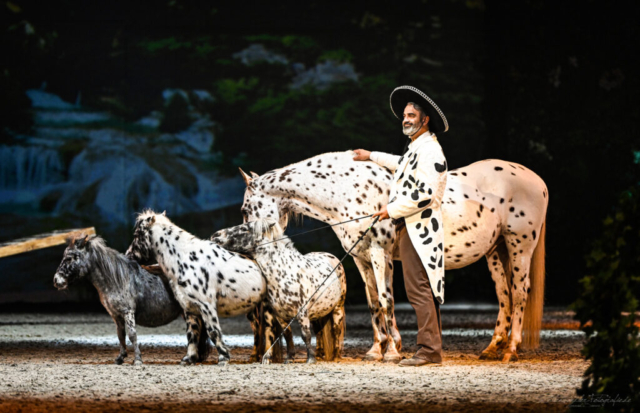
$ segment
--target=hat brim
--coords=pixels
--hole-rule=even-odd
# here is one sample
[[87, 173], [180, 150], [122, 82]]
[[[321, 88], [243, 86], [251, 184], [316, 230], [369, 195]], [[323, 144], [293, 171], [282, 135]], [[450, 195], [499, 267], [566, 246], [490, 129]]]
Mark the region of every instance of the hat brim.
[[435, 133], [448, 131], [449, 127], [448, 122], [446, 118], [438, 106], [425, 94], [419, 90], [411, 86], [400, 86], [391, 93], [390, 100], [391, 110], [398, 119], [403, 120], [404, 112], [406, 106], [409, 102], [413, 102], [423, 108], [429, 118], [429, 130]]

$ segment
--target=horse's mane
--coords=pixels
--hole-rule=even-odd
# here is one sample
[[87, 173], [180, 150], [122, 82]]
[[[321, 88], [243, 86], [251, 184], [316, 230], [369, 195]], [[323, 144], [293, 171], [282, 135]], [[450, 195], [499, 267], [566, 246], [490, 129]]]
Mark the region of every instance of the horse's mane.
[[106, 279], [111, 281], [115, 284], [122, 288], [126, 287], [130, 280], [130, 271], [138, 265], [124, 255], [106, 245], [106, 242], [101, 236], [92, 236], [87, 239], [85, 247], [91, 255], [91, 258], [98, 267]]
[[282, 238], [284, 234], [284, 230], [282, 228], [276, 220], [272, 218], [262, 218], [254, 221], [253, 231], [255, 235], [261, 235], [268, 239], [269, 241], [273, 241]]

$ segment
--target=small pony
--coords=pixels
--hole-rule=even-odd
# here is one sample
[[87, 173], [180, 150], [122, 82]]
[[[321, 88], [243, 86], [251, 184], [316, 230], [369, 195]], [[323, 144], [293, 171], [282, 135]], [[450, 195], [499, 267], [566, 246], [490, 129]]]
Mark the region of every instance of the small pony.
[[[341, 357], [346, 326], [344, 308], [346, 292], [346, 279], [343, 267], [335, 256], [327, 253], [311, 253], [303, 255], [294, 247], [292, 241], [283, 235], [283, 231], [275, 219], [266, 218], [218, 231], [212, 236], [212, 240], [226, 249], [251, 256], [261, 268], [267, 280], [267, 304], [282, 326], [286, 326], [290, 320], [296, 317], [302, 328], [302, 333], [307, 349], [307, 363], [316, 363], [315, 351], [311, 345], [311, 322], [315, 330], [318, 334], [318, 347], [323, 349], [325, 361], [335, 360]], [[293, 346], [289, 346], [285, 361], [289, 361], [296, 355]], [[271, 357], [270, 350], [263, 356], [263, 364], [269, 364]], [[273, 335], [266, 332], [266, 347], [269, 348]], [[326, 282], [322, 284], [335, 266], [335, 271]], [[309, 304], [297, 315], [299, 311], [310, 298]], [[313, 294], [322, 285], [316, 295]]]
[[218, 350], [220, 365], [228, 364], [230, 357], [229, 348], [224, 344], [218, 317], [229, 317], [245, 314], [250, 321], [254, 334], [254, 347], [250, 361], [257, 361], [259, 357], [261, 321], [263, 317], [255, 314], [261, 309], [266, 290], [266, 284], [259, 269], [253, 261], [234, 252], [231, 252], [208, 240], [201, 240], [172, 223], [164, 213], [160, 214], [147, 210], [138, 215], [135, 226], [134, 238], [126, 254], [137, 261], [148, 262], [155, 260], [165, 274], [177, 300], [186, 313], [202, 316], [208, 334]]
[[[170, 288], [159, 273], [159, 268], [147, 267], [154, 275], [133, 261], [111, 248], [107, 247], [105, 240], [98, 236], [81, 235], [67, 240], [68, 244], [53, 280], [55, 287], [59, 290], [65, 289], [75, 280], [85, 277], [92, 283], [99, 293], [101, 303], [116, 323], [120, 347], [120, 354], [115, 360], [116, 364], [121, 365], [127, 355], [125, 325], [130, 340], [135, 350], [134, 366], [143, 364], [136, 334], [136, 324], [147, 327], [156, 327], [168, 324], [183, 313]], [[203, 324], [201, 318], [195, 315], [188, 315], [186, 319], [188, 340], [197, 349], [193, 361], [206, 359], [210, 351], [210, 344], [206, 335], [200, 333]], [[189, 362], [189, 356], [185, 356], [183, 363]]]

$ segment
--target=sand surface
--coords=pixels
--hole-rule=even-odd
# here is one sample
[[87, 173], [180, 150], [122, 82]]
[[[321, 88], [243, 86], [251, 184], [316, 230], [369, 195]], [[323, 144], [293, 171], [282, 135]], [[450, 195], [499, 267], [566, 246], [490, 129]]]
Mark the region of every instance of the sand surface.
[[[445, 359], [443, 365], [414, 368], [402, 368], [392, 364], [362, 362], [362, 358], [373, 342], [368, 311], [361, 307], [348, 308], [344, 359], [338, 363], [320, 362], [314, 365], [305, 364], [305, 351], [297, 331], [297, 358], [295, 364], [266, 366], [248, 363], [252, 338], [248, 322], [242, 318], [221, 320], [226, 343], [232, 348], [232, 363], [226, 366], [217, 366], [215, 353], [204, 363], [193, 366], [179, 366], [186, 344], [183, 321], [179, 319], [166, 326], [154, 329], [139, 327], [137, 332], [145, 365], [132, 367], [132, 349], [126, 365], [113, 365], [118, 349], [114, 324], [107, 314], [0, 314], [0, 411], [76, 411], [105, 410], [202, 411], [215, 409], [221, 411], [386, 411], [393, 410], [420, 411], [427, 407], [439, 411], [470, 411], [480, 409], [494, 411], [563, 411], [574, 398], [588, 364], [579, 356], [584, 337], [567, 311], [551, 308], [546, 309], [540, 349], [533, 351], [521, 350], [519, 363], [507, 363], [478, 360], [478, 355], [489, 342], [497, 313], [494, 307], [445, 306], [442, 313]], [[403, 356], [410, 357], [415, 350], [415, 317], [407, 306], [399, 306], [396, 312], [403, 341]]]

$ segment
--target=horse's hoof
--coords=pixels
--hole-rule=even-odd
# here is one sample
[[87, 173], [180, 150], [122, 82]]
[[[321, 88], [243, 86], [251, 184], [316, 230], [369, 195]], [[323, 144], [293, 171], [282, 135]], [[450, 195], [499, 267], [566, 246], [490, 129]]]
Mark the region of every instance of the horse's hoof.
[[363, 359], [363, 361], [373, 362], [377, 362], [382, 360], [383, 358], [383, 356], [377, 353], [371, 353], [373, 354], [367, 353]]
[[291, 364], [292, 362], [292, 360], [290, 359], [285, 359], [283, 363], [286, 364]]
[[306, 361], [306, 364], [315, 364], [317, 362], [316, 357], [308, 357]]
[[115, 364], [118, 365], [122, 365], [124, 363], [124, 359], [120, 357], [119, 357], [115, 359]]
[[219, 366], [225, 366], [229, 364], [229, 360], [227, 359], [223, 359], [225, 360], [219, 360], [218, 363]]
[[499, 358], [498, 353], [495, 351], [483, 351], [479, 357], [479, 360], [498, 360]]
[[184, 356], [179, 365], [186, 366], [193, 364], [190, 357], [188, 356]]
[[259, 362], [259, 360], [258, 356], [252, 355], [249, 359], [249, 363], [255, 363]]
[[518, 357], [516, 353], [513, 353], [507, 352], [504, 356], [502, 360], [502, 361], [506, 363], [511, 362], [516, 362], [518, 361]]
[[266, 357], [264, 357], [262, 361], [262, 364], [265, 365], [270, 365], [271, 363], [271, 359]]
[[133, 363], [131, 364], [135, 366], [139, 366], [143, 365], [143, 361], [140, 359], [135, 359]]
[[385, 354], [385, 355], [383, 358], [383, 362], [388, 363], [392, 363], [396, 364], [398, 363], [402, 360], [402, 356], [401, 356], [398, 354]]

